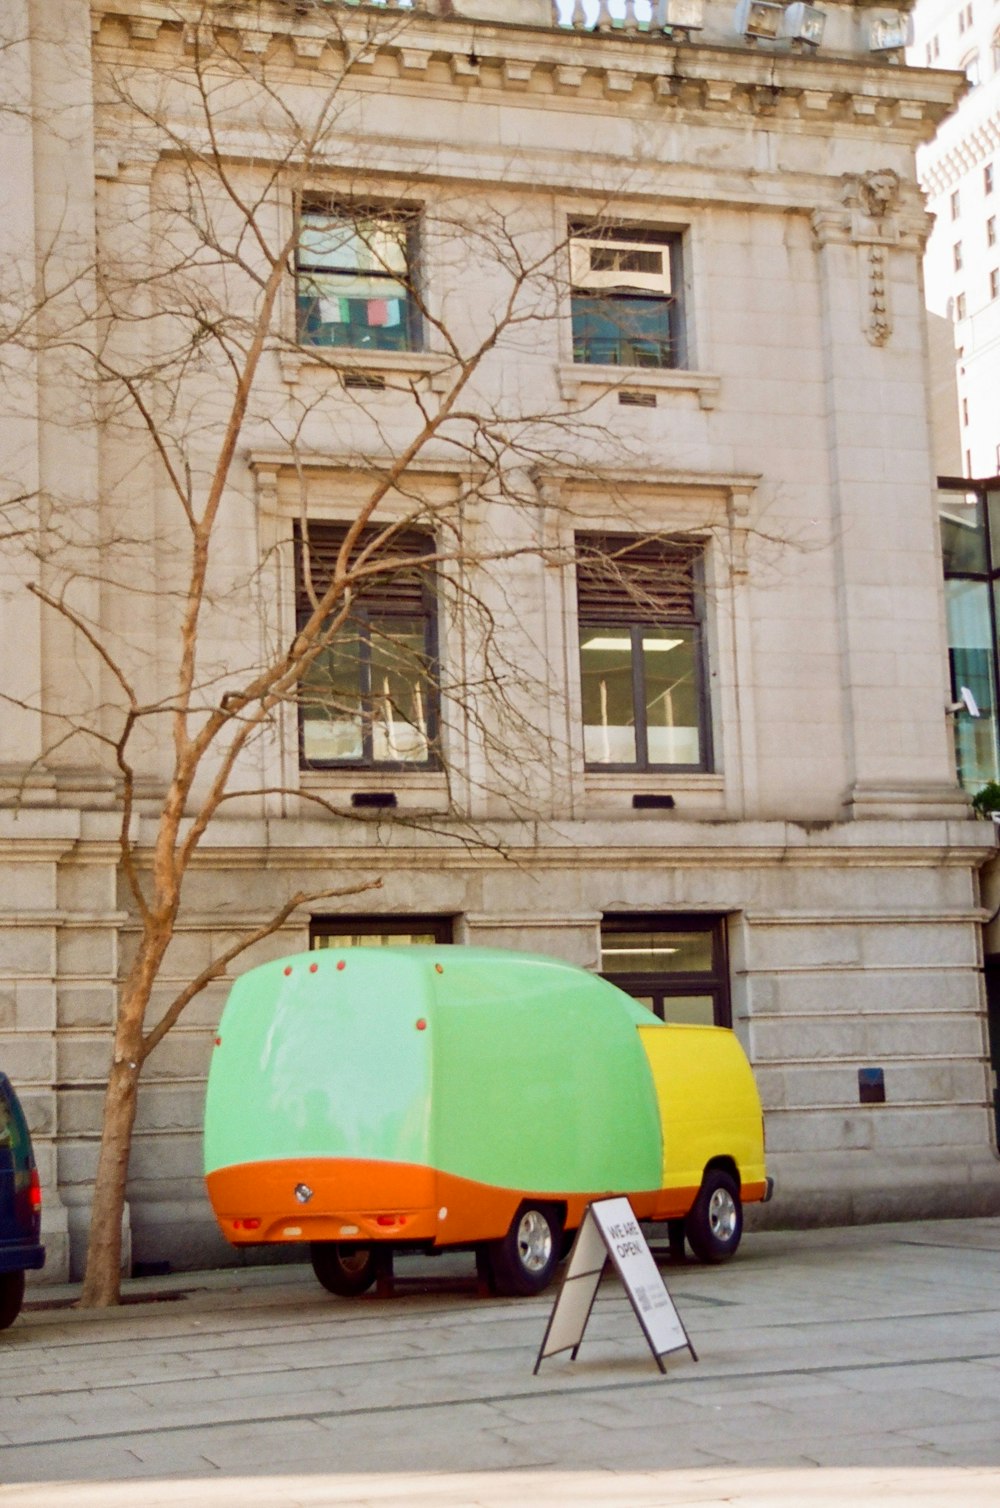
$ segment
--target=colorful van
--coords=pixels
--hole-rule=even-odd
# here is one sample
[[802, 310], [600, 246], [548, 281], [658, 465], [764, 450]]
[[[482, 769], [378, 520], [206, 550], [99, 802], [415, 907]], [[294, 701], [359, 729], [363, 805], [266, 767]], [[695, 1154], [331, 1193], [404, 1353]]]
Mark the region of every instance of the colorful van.
[[235, 1244], [308, 1242], [316, 1276], [332, 1293], [362, 1293], [375, 1280], [379, 1250], [472, 1248], [496, 1292], [533, 1293], [545, 1288], [592, 1198], [626, 1193], [640, 1219], [681, 1222], [693, 1252], [706, 1262], [729, 1258], [740, 1243], [743, 1204], [769, 1198], [760, 1103], [748, 1062], [733, 1032], [716, 1028], [666, 1025], [606, 980], [551, 958], [482, 948], [445, 945], [335, 948], [298, 955], [251, 969], [235, 983], [222, 1016], [209, 1074], [205, 1118], [205, 1165], [208, 1193], [222, 1231]]

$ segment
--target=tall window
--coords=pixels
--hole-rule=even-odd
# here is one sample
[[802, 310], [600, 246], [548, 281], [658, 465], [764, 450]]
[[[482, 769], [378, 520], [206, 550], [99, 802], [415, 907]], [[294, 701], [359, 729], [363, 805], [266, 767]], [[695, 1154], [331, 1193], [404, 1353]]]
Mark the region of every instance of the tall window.
[[328, 917], [314, 918], [310, 927], [310, 948], [331, 948], [342, 949], [354, 946], [385, 946], [446, 944], [452, 941], [452, 918], [437, 916], [416, 915], [412, 916], [394, 916]]
[[419, 313], [414, 299], [417, 219], [416, 211], [306, 201], [301, 208], [296, 262], [298, 335], [300, 345], [375, 350], [406, 351], [421, 348]]
[[957, 767], [960, 781], [973, 794], [989, 781], [1000, 779], [1000, 739], [998, 735], [997, 626], [1000, 615], [1000, 486], [971, 489], [967, 483], [942, 479], [938, 496], [945, 578], [951, 687]]
[[710, 768], [707, 697], [701, 620], [701, 545], [689, 540], [653, 540], [632, 536], [578, 535], [576, 540], [579, 631], [585, 758], [587, 766], [627, 770], [661, 769], [702, 770]]
[[956, 271], [961, 270], [963, 264], [962, 251], [962, 243], [959, 241], [954, 243], [953, 248], [953, 266]]
[[680, 367], [685, 361], [681, 292], [682, 288], [681, 239], [678, 233], [637, 228], [574, 225], [571, 229], [570, 252], [572, 290], [571, 299], [574, 361], [581, 363], [653, 368]]
[[652, 915], [605, 915], [601, 931], [601, 974], [664, 1020], [673, 1023], [731, 1026], [731, 1015], [725, 925], [723, 917]]
[[950, 194], [950, 214], [952, 221], [960, 217], [960, 194], [957, 189]]
[[[386, 570], [357, 585], [350, 615], [305, 673], [299, 690], [301, 763], [310, 768], [346, 766], [400, 768], [433, 764], [437, 725], [434, 589], [433, 573], [423, 560], [433, 546], [427, 535], [413, 531], [395, 536], [380, 552]], [[311, 615], [313, 598], [327, 586], [346, 533], [346, 526], [312, 523], [305, 537], [299, 529], [296, 535], [299, 625]], [[373, 530], [359, 540], [354, 556], [370, 542]]]

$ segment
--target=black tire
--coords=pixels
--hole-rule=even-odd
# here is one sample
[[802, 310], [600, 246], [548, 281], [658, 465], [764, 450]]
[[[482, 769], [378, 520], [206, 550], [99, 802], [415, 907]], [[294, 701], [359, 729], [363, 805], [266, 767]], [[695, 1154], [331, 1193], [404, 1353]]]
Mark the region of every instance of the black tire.
[[368, 1290], [376, 1280], [377, 1272], [375, 1255], [371, 1246], [349, 1243], [327, 1242], [313, 1242], [310, 1246], [311, 1263], [318, 1281], [328, 1292], [345, 1297], [357, 1296]]
[[7, 1328], [14, 1322], [21, 1310], [25, 1288], [25, 1274], [22, 1270], [0, 1274], [0, 1330]]
[[740, 1243], [743, 1225], [743, 1212], [737, 1183], [729, 1174], [717, 1169], [709, 1169], [705, 1175], [696, 1200], [685, 1220], [684, 1232], [695, 1258], [704, 1263], [721, 1263], [734, 1255]]
[[518, 1210], [507, 1233], [502, 1239], [489, 1243], [488, 1257], [496, 1293], [509, 1296], [529, 1296], [542, 1292], [551, 1281], [563, 1253], [562, 1220], [553, 1207], [542, 1204], [525, 1203]]

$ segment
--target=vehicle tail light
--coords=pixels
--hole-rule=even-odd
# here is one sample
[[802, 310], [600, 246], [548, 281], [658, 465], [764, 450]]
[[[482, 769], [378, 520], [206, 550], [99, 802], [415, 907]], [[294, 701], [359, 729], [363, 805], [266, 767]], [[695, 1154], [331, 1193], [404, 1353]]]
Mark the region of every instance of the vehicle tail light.
[[383, 1227], [390, 1227], [405, 1224], [407, 1216], [403, 1215], [388, 1215], [384, 1214], [376, 1217], [376, 1225]]
[[260, 1218], [256, 1217], [235, 1218], [232, 1223], [234, 1230], [240, 1230], [253, 1231], [259, 1229], [262, 1223]]
[[36, 1215], [41, 1213], [42, 1205], [42, 1195], [40, 1181], [37, 1169], [32, 1168], [30, 1173], [29, 1198], [31, 1210]]

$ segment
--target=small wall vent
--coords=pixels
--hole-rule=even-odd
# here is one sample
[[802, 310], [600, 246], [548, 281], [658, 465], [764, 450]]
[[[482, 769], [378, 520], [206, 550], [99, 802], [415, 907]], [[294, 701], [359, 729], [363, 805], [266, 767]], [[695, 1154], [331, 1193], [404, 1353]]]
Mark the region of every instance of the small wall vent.
[[356, 792], [351, 795], [351, 808], [366, 809], [389, 809], [398, 807], [397, 793], [392, 792]]

